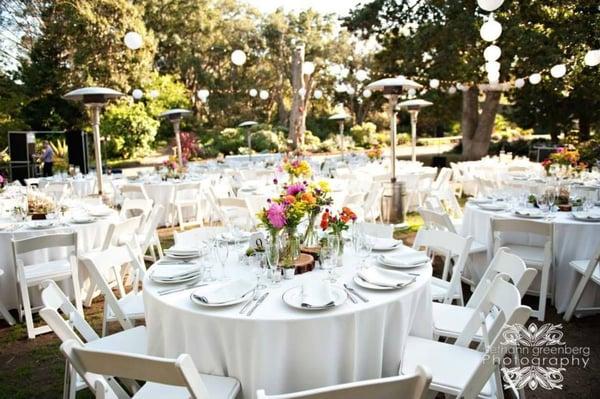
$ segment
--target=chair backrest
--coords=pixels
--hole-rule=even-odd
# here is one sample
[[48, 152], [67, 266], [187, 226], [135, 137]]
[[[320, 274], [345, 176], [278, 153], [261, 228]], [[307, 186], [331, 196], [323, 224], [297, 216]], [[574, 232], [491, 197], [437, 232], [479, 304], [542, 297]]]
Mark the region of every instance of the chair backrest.
[[113, 351], [96, 350], [85, 347], [75, 341], [71, 340], [61, 344], [61, 350], [71, 362], [76, 369], [84, 378], [90, 389], [95, 390], [96, 382], [101, 379], [96, 376], [112, 376], [120, 378], [153, 382], [166, 385], [186, 387], [193, 399], [209, 399], [208, 392], [192, 359], [188, 354], [180, 354], [177, 359], [171, 359]]
[[187, 182], [183, 183], [179, 183], [174, 186], [174, 201], [186, 199], [189, 200], [190, 198], [199, 200], [201, 193], [201, 182]]
[[347, 194], [342, 203], [342, 206], [350, 207], [354, 207], [357, 209], [362, 209], [365, 199], [365, 193], [361, 192], [356, 192], [358, 193], [353, 193]]
[[446, 213], [442, 213], [419, 207], [418, 211], [425, 223], [425, 224], [429, 229], [442, 230], [448, 231], [457, 234], [456, 230], [450, 218]]
[[152, 242], [156, 231], [163, 217], [164, 209], [163, 205], [159, 205], [153, 207], [145, 222], [146, 223], [142, 223], [141, 230], [141, 242], [137, 243], [141, 246], [141, 252], [145, 253], [149, 246]]
[[349, 383], [303, 391], [289, 394], [275, 395], [266, 395], [264, 390], [257, 391], [256, 399], [363, 399], [367, 398], [372, 399], [389, 399], [393, 398], [402, 399], [418, 399], [426, 397], [432, 377], [430, 373], [423, 367], [417, 366], [415, 374], [390, 377]]
[[359, 228], [361, 232], [367, 235], [379, 238], [393, 238], [394, 225], [389, 224], [369, 223], [365, 222], [361, 222], [356, 225]]
[[549, 223], [530, 220], [514, 219], [503, 219], [495, 217], [492, 217], [490, 222], [491, 224], [491, 231], [494, 250], [495, 252], [502, 245], [502, 241], [498, 233], [526, 233], [544, 237], [545, 259], [551, 261], [552, 251], [553, 225]]
[[440, 171], [438, 175], [434, 181], [432, 185], [432, 190], [439, 190], [443, 189], [448, 188], [449, 183], [452, 176], [452, 169], [444, 167]]
[[521, 297], [523, 297], [537, 274], [537, 270], [532, 268], [528, 268], [523, 260], [518, 256], [512, 253], [506, 248], [500, 248], [496, 253], [485, 272], [465, 307], [476, 308], [489, 290], [494, 279], [499, 274], [503, 274], [509, 277], [520, 293]]
[[472, 237], [463, 237], [453, 232], [438, 230], [432, 230], [421, 228], [416, 235], [413, 245], [414, 250], [423, 247], [430, 249], [441, 250], [445, 257], [445, 262], [444, 269], [448, 270], [450, 261], [454, 258], [454, 265], [450, 279], [450, 285], [448, 290], [445, 295], [444, 303], [451, 303], [455, 294], [461, 293], [461, 276], [468, 256], [472, 241]]
[[16, 240], [12, 240], [13, 253], [15, 256], [29, 252], [48, 248], [65, 247], [74, 247], [74, 254], [77, 255], [77, 232], [72, 232], [70, 233], [51, 234]]
[[121, 270], [121, 266], [128, 263], [132, 264], [136, 277], [133, 284], [135, 290], [126, 295], [135, 295], [140, 276], [144, 273], [143, 266], [140, 265], [139, 260], [131, 251], [129, 247], [125, 246], [112, 246], [107, 249], [101, 251], [88, 253], [80, 257], [81, 261], [86, 268], [93, 281], [103, 293], [105, 301], [117, 318], [123, 329], [128, 329], [134, 326], [133, 322], [127, 317], [121, 308], [118, 300], [111, 288], [106, 276], [112, 274], [117, 284], [121, 295], [125, 292], [122, 279]]
[[150, 199], [143, 185], [141, 184], [125, 184], [120, 187], [120, 191], [121, 195], [125, 198], [136, 199], [144, 199], [148, 200]]
[[[41, 293], [41, 297], [44, 308], [40, 310], [40, 315], [60, 339], [64, 342], [71, 339], [81, 343], [86, 342], [90, 342], [99, 339], [98, 335], [77, 310], [53, 280], [46, 280], [41, 283], [43, 288]], [[68, 319], [66, 320], [60, 315], [59, 310]], [[81, 337], [77, 333], [81, 335]]]
[[143, 216], [140, 215], [135, 217], [129, 218], [119, 222], [111, 223], [107, 232], [102, 248], [104, 250], [108, 249], [111, 246], [116, 246], [120, 245], [120, 239], [125, 238], [129, 238], [134, 236], [141, 223]]
[[147, 219], [152, 209], [153, 205], [153, 201], [148, 199], [137, 199], [125, 198], [121, 206], [120, 214], [122, 218], [127, 218], [135, 216], [143, 215], [142, 221]]
[[59, 202], [63, 201], [69, 192], [71, 188], [70, 183], [53, 182], [48, 183], [43, 189], [44, 192], [50, 196], [56, 201]]
[[203, 227], [197, 228], [182, 232], [174, 232], [174, 238], [175, 244], [189, 245], [190, 243], [195, 244], [202, 241], [208, 241], [212, 239], [217, 235], [228, 231], [228, 228], [221, 226], [209, 226], [207, 227]]

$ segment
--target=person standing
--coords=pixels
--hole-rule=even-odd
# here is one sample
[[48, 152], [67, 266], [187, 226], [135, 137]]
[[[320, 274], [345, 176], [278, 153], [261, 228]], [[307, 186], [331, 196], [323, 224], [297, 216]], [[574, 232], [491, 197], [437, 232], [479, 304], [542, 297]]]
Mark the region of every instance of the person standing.
[[53, 162], [54, 154], [49, 142], [46, 139], [44, 142], [44, 150], [42, 154], [43, 168], [43, 176], [48, 177], [53, 175]]

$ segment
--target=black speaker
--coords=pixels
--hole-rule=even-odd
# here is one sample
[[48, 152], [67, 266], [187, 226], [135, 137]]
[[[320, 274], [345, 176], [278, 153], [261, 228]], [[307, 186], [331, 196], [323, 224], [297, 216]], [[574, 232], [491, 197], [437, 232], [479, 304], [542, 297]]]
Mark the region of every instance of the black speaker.
[[81, 130], [70, 130], [65, 133], [66, 138], [66, 142], [68, 149], [69, 164], [79, 166], [81, 173], [86, 174], [88, 173], [87, 139], [87, 135]]
[[29, 162], [29, 155], [27, 143], [27, 133], [17, 132], [9, 132], [9, 150], [12, 163], [13, 162]]

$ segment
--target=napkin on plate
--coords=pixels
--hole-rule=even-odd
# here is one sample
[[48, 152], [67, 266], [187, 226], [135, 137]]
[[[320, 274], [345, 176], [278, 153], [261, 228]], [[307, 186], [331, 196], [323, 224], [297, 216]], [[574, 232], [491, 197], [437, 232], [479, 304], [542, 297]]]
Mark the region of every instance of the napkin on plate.
[[199, 252], [198, 248], [187, 246], [180, 245], [176, 245], [164, 251], [167, 252], [165, 253], [176, 255], [197, 255]]
[[332, 295], [330, 282], [319, 279], [307, 279], [303, 281], [301, 297], [301, 306], [306, 308], [319, 307], [331, 307], [336, 306]]
[[396, 254], [382, 255], [381, 259], [382, 259], [385, 264], [396, 265], [402, 266], [400, 265], [416, 266], [424, 264], [430, 260], [428, 256], [423, 252], [417, 251], [412, 252], [400, 253]]
[[371, 242], [373, 246], [373, 249], [377, 250], [386, 249], [391, 249], [395, 248], [400, 245], [402, 245], [402, 241], [388, 238], [384, 238], [369, 236], [368, 238]]
[[227, 282], [224, 284], [207, 290], [203, 289], [198, 290], [193, 293], [194, 297], [204, 303], [211, 304], [220, 304], [230, 302], [243, 297], [255, 289], [255, 284], [250, 281], [242, 279], [238, 279]]
[[394, 288], [400, 288], [411, 283], [415, 280], [415, 277], [401, 274], [397, 272], [393, 272], [374, 267], [369, 267], [358, 272], [359, 277], [369, 283], [380, 286]]
[[543, 212], [541, 210], [533, 208], [532, 209], [522, 208], [524, 209], [519, 209], [514, 212], [518, 215], [529, 216], [542, 216], [543, 214]]
[[185, 277], [198, 272], [199, 270], [198, 265], [163, 265], [157, 264], [153, 269], [151, 277], [154, 279], [163, 280], [173, 280]]

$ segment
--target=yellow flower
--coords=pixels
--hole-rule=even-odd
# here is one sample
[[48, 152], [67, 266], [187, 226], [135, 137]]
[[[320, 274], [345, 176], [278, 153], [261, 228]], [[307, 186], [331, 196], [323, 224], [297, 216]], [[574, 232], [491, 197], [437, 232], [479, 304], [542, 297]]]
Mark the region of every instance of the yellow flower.
[[318, 184], [319, 188], [322, 192], [327, 193], [331, 191], [331, 189], [329, 183], [326, 181], [319, 181]]

